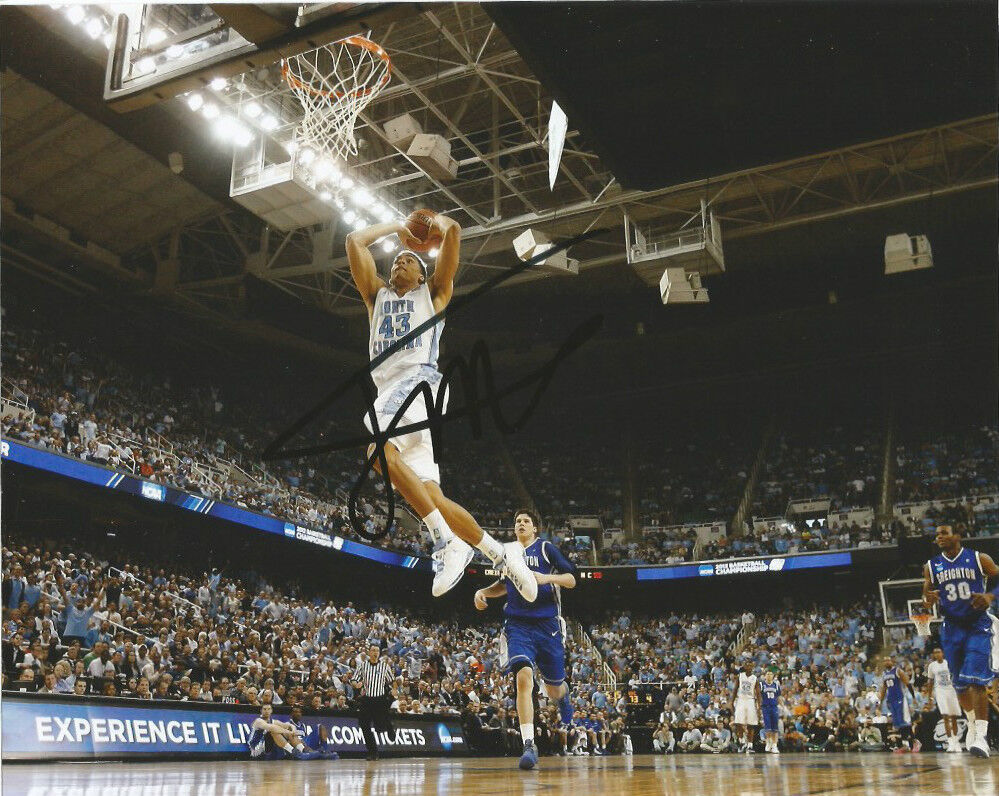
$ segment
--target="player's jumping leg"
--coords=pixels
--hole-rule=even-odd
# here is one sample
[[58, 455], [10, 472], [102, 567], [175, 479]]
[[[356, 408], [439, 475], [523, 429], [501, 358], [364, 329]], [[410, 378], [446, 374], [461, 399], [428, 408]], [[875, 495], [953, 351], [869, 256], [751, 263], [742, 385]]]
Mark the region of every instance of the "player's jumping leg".
[[518, 766], [523, 770], [531, 770], [537, 765], [538, 757], [534, 739], [534, 718], [533, 699], [534, 677], [533, 667], [526, 663], [517, 670], [516, 676], [517, 696], [517, 710], [520, 721], [520, 729], [524, 747]]
[[[436, 483], [422, 480], [403, 460], [397, 448], [391, 442], [383, 446], [391, 484], [423, 518], [437, 547], [435, 558], [443, 564], [435, 574], [432, 590], [434, 596], [441, 596], [457, 584], [474, 554], [469, 544], [482, 551], [498, 569], [503, 569], [525, 600], [532, 602], [536, 599], [538, 585], [526, 562], [522, 547], [518, 544], [504, 545], [485, 532], [465, 509], [445, 497]], [[380, 463], [376, 458], [373, 468], [380, 473]], [[375, 449], [373, 444], [368, 450], [369, 458]]]

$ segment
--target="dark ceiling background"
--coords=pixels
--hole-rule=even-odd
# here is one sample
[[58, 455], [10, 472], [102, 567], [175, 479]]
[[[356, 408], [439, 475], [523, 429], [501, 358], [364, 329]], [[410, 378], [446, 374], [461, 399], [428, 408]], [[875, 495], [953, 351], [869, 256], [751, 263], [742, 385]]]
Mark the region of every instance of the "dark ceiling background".
[[625, 188], [653, 189], [994, 112], [997, 64], [995, 4], [988, 2], [738, 2], [509, 3], [487, 4], [486, 9], [568, 115], [571, 128], [579, 129]]

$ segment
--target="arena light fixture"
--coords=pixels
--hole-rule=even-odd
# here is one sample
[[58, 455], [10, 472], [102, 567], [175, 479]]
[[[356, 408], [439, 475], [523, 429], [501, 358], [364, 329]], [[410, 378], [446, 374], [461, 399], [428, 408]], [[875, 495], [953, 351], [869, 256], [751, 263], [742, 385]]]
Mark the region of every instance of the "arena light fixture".
[[[297, 141], [293, 140], [287, 142], [284, 146], [284, 148], [288, 154], [292, 155], [298, 151], [299, 145]], [[267, 129], [266, 127], [263, 129]]]
[[430, 249], [429, 249], [428, 253], [429, 257], [434, 258], [436, 258], [439, 252], [439, 250], [435, 247]]
[[243, 147], [249, 144], [253, 139], [253, 133], [251, 129], [237, 121], [233, 137], [234, 143], [239, 147]]
[[335, 168], [335, 165], [331, 159], [326, 157], [324, 157], [316, 161], [313, 167], [313, 173], [317, 179], [324, 180], [332, 174]]
[[158, 45], [167, 38], [167, 33], [162, 28], [154, 27], [149, 30], [146, 41], [148, 45], [153, 46]]
[[356, 220], [357, 216], [352, 210], [348, 209], [343, 212], [342, 217], [345, 223], [351, 224]]
[[387, 253], [391, 253], [397, 248], [395, 242], [389, 238], [385, 238], [382, 243], [382, 249]]
[[341, 181], [341, 187], [348, 190], [354, 185], [354, 180], [348, 175], [344, 175]]
[[254, 101], [251, 101], [244, 106], [243, 111], [249, 118], [254, 119], [260, 116], [262, 112], [262, 108], [260, 104]]
[[298, 156], [299, 162], [303, 165], [308, 165], [315, 159], [316, 155], [315, 151], [309, 147], [303, 147]]
[[361, 207], [368, 207], [375, 201], [373, 195], [365, 187], [360, 187], [353, 193], [352, 198], [356, 206]]
[[334, 201], [335, 206], [342, 211], [345, 207], [345, 203], [338, 195]]
[[185, 47], [181, 44], [175, 44], [168, 47], [166, 51], [166, 55], [168, 58], [175, 59], [182, 57], [186, 53]]
[[260, 124], [263, 129], [267, 131], [274, 131], [279, 125], [279, 121], [275, 115], [268, 113], [261, 120]]
[[85, 16], [85, 10], [79, 5], [75, 5], [66, 6], [65, 13], [69, 21], [74, 25], [82, 22]]
[[330, 201], [332, 198], [332, 194], [329, 190], [324, 190], [320, 192], [320, 199], [324, 201]]
[[209, 86], [212, 90], [218, 91], [222, 91], [226, 88], [228, 84], [226, 78], [222, 77], [216, 77], [210, 81]]
[[89, 18], [84, 26], [85, 30], [91, 39], [98, 39], [104, 31], [104, 23], [102, 19], [98, 17]]
[[353, 230], [357, 231], [361, 230], [368, 226], [369, 226], [369, 222], [363, 217], [358, 217], [353, 224]]
[[389, 222], [395, 217], [395, 213], [389, 207], [383, 206], [380, 210], [376, 211], [377, 216], [379, 220], [385, 223]]
[[204, 104], [204, 99], [202, 95], [195, 92], [188, 95], [187, 100], [188, 107], [194, 112], [198, 111]]
[[220, 113], [218, 106], [213, 103], [206, 103], [202, 108], [202, 113], [205, 118], [211, 120], [217, 118]]
[[154, 58], [147, 56], [136, 62], [135, 67], [139, 74], [145, 75], [150, 74], [156, 71], [156, 64]]

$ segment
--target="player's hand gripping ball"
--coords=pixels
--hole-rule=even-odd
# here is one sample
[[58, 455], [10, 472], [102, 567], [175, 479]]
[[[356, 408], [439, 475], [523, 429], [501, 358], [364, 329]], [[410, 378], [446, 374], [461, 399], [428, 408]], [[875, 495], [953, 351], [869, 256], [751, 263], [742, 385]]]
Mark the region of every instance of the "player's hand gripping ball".
[[410, 214], [405, 223], [406, 228], [409, 234], [409, 238], [403, 241], [404, 245], [417, 252], [424, 253], [433, 248], [438, 248], [443, 241], [434, 223], [437, 214], [433, 210], [419, 209]]

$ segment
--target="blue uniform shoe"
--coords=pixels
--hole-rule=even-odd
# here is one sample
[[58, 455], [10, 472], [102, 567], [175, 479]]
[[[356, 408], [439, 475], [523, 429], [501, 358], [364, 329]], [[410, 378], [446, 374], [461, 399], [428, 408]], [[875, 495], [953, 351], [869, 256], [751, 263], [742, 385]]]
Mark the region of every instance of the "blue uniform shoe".
[[338, 753], [332, 750], [327, 750], [320, 753], [322, 758], [326, 760], [338, 760], [339, 757]]
[[534, 768], [538, 762], [538, 755], [535, 746], [533, 742], [527, 742], [524, 747], [524, 751], [519, 761], [519, 768], [526, 771]]
[[558, 701], [558, 708], [562, 724], [567, 725], [571, 724], [573, 719], [573, 708], [568, 689], [565, 694]]

